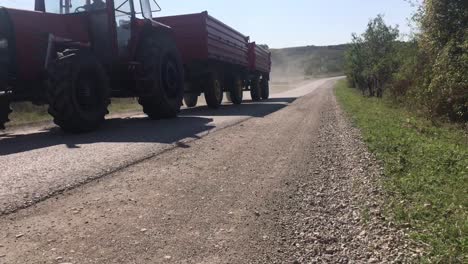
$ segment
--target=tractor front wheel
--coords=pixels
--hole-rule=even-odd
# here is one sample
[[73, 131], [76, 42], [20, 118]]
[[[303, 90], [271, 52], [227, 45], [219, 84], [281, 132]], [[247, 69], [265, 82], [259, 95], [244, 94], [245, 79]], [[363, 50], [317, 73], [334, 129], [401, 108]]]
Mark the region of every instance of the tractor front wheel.
[[143, 85], [145, 85], [150, 94], [139, 97], [139, 102], [143, 107], [143, 111], [152, 119], [160, 119], [176, 117], [180, 111], [182, 104], [184, 89], [184, 72], [181, 59], [175, 43], [170, 37], [164, 34], [158, 34], [144, 39], [138, 53], [137, 58], [143, 65]]
[[5, 122], [6, 124], [9, 120], [10, 121], [8, 117], [9, 115], [12, 111], [10, 107], [10, 103], [8, 98], [6, 97], [8, 96], [0, 96], [0, 129], [5, 129]]
[[61, 127], [65, 132], [79, 133], [92, 131], [98, 128], [105, 120], [105, 116], [108, 112], [107, 108], [110, 103], [110, 88], [107, 74], [103, 67], [94, 56], [85, 52], [78, 52], [73, 54], [68, 54], [61, 58], [57, 59], [49, 69], [48, 74], [48, 82], [46, 94], [49, 106], [48, 112], [53, 116], [55, 124]]

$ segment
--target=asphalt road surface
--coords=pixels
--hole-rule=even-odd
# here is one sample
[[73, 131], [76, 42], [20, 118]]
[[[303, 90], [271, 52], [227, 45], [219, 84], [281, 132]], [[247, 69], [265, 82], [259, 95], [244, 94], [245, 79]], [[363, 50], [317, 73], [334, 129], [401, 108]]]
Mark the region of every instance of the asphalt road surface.
[[[184, 109], [180, 118], [162, 121], [152, 121], [138, 115], [108, 120], [99, 131], [84, 135], [66, 135], [55, 128], [27, 128], [11, 130], [0, 136], [0, 227], [0, 263], [307, 263], [317, 261], [333, 263], [406, 261], [404, 236], [381, 222], [379, 190], [376, 179], [379, 169], [372, 166], [372, 158], [344, 117], [335, 100], [332, 89], [338, 78], [312, 80], [291, 90], [273, 94], [270, 100], [263, 102], [247, 102], [240, 106], [226, 105], [215, 111], [203, 107]], [[366, 219], [364, 224], [361, 214], [362, 206], [366, 206]]]

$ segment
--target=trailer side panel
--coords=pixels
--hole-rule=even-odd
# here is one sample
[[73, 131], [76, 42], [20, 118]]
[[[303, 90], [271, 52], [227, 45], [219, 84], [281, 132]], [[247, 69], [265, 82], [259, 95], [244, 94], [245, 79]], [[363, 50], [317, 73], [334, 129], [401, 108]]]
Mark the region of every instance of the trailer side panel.
[[248, 65], [248, 38], [242, 34], [218, 20], [208, 15], [207, 11], [202, 13], [165, 17], [161, 17], [156, 20], [167, 25], [173, 29], [178, 47], [182, 55], [185, 64], [190, 64], [195, 61], [203, 61], [212, 60], [247, 67]]

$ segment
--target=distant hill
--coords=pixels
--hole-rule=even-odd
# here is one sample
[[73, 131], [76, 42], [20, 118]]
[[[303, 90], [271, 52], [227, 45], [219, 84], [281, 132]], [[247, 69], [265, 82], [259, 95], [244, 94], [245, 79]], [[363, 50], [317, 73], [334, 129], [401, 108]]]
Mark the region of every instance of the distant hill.
[[273, 66], [272, 71], [272, 77], [274, 81], [278, 81], [288, 78], [315, 77], [344, 75], [344, 54], [348, 46], [346, 43], [342, 45], [326, 46], [311, 46], [277, 49], [269, 49], [272, 53], [272, 62]]

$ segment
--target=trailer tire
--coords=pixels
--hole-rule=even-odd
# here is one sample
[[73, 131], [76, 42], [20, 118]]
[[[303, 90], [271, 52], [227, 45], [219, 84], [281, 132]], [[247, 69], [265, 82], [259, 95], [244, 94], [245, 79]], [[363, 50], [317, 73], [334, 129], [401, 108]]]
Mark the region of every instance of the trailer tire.
[[5, 129], [5, 123], [9, 122], [10, 121], [8, 117], [9, 115], [12, 111], [10, 107], [10, 103], [9, 98], [8, 98], [5, 96], [0, 96], [0, 129]]
[[243, 100], [243, 84], [242, 79], [238, 76], [233, 76], [229, 78], [228, 83], [228, 91], [227, 96], [228, 100], [237, 105], [241, 104]]
[[140, 96], [138, 102], [142, 105], [144, 113], [148, 115], [151, 119], [156, 119], [173, 118], [177, 116], [180, 111], [182, 104], [184, 88], [184, 71], [180, 55], [172, 38], [165, 34], [159, 34], [144, 39], [137, 55], [137, 61], [141, 62], [143, 66], [143, 78], [142, 85], [146, 86], [144, 90], [148, 91], [148, 95]]
[[251, 97], [253, 101], [260, 101], [261, 99], [261, 81], [259, 76], [258, 76], [251, 80], [250, 89]]
[[198, 96], [200, 96], [196, 93], [185, 93], [184, 96], [184, 102], [187, 107], [194, 107], [196, 106], [198, 101]]
[[217, 74], [213, 72], [213, 73], [208, 74], [205, 79], [204, 88], [204, 94], [208, 107], [215, 109], [219, 108], [222, 102], [224, 94], [223, 88], [220, 80]]
[[269, 83], [268, 79], [264, 78], [262, 78], [261, 85], [261, 97], [264, 101], [265, 100], [269, 99]]
[[58, 59], [49, 67], [48, 74], [48, 84], [46, 90], [46, 95], [49, 106], [48, 112], [54, 117], [54, 123], [61, 127], [65, 132], [78, 133], [89, 132], [98, 128], [105, 121], [105, 116], [108, 112], [107, 108], [110, 103], [110, 90], [108, 77], [106, 72], [103, 67], [94, 56], [85, 52], [78, 51], [67, 55]]

